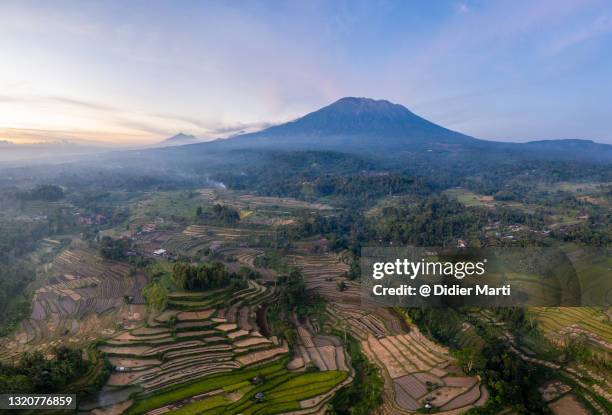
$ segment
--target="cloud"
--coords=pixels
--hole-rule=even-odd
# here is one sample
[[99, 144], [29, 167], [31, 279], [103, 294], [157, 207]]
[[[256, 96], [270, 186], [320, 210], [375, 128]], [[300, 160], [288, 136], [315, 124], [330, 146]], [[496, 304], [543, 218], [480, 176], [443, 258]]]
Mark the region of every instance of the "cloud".
[[554, 54], [559, 53], [567, 49], [607, 34], [612, 33], [612, 17], [609, 15], [599, 15], [594, 20], [572, 32], [559, 37], [553, 44], [550, 51]]
[[212, 129], [211, 132], [218, 135], [225, 136], [257, 131], [276, 125], [278, 123], [264, 122], [254, 122], [252, 123], [243, 123], [229, 124], [224, 126], [220, 126]]
[[47, 116], [60, 115], [70, 115], [85, 120], [85, 124], [96, 124], [97, 130], [87, 129], [67, 125], [63, 128], [18, 128], [0, 125], [0, 131], [9, 131], [19, 139], [31, 142], [32, 140], [39, 141], [53, 140], [67, 137], [71, 139], [96, 137], [105, 141], [116, 141], [122, 143], [144, 142], [145, 141], [154, 142], [172, 135], [179, 131], [184, 131], [206, 139], [222, 138], [244, 132], [251, 132], [268, 127], [274, 124], [265, 121], [245, 122], [223, 122], [212, 119], [207, 119], [164, 113], [152, 113], [132, 110], [99, 102], [61, 96], [5, 95], [0, 95], [0, 103], [10, 104], [14, 111], [16, 104], [23, 104], [27, 113], [35, 119], [37, 111], [44, 111]]
[[54, 144], [64, 142], [75, 142], [86, 143], [90, 145], [109, 145], [112, 141], [115, 135], [111, 135], [98, 131], [91, 131], [51, 130], [39, 129], [17, 128], [4, 128], [0, 127], [0, 141], [13, 144]]
[[118, 112], [123, 111], [117, 107], [90, 101], [83, 100], [66, 97], [52, 96], [47, 97], [39, 97], [40, 101], [45, 101], [61, 103], [70, 105], [99, 111]]

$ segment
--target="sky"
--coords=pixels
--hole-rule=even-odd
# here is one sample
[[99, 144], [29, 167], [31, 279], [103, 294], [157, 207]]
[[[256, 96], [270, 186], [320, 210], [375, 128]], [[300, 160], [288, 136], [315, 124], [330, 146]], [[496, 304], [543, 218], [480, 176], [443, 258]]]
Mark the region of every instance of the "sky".
[[137, 145], [153, 143], [180, 132], [211, 139], [257, 129], [294, 119], [345, 96], [362, 96], [393, 101], [438, 124], [479, 138], [509, 141], [568, 138], [583, 138], [612, 144], [612, 1], [600, 0], [486, 1], [317, 1], [52, 1], [0, 1], [0, 140], [22, 143], [68, 140], [120, 145]]

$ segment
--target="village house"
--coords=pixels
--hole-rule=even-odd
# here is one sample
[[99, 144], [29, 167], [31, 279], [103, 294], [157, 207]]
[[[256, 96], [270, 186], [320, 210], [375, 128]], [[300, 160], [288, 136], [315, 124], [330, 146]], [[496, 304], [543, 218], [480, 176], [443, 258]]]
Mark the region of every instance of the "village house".
[[77, 223], [83, 225], [99, 225], [105, 222], [106, 221], [106, 217], [105, 216], [101, 214], [87, 215], [82, 215], [79, 213], [76, 214], [77, 218]]

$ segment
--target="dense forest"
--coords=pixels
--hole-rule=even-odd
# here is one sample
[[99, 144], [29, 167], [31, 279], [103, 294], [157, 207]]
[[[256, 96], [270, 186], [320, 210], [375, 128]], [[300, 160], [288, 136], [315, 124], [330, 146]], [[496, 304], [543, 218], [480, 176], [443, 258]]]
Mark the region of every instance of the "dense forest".
[[35, 277], [34, 269], [30, 263], [24, 260], [4, 259], [0, 261], [0, 322], [0, 335], [6, 335], [11, 331], [22, 318], [26, 316], [30, 309], [30, 299], [25, 291], [29, 283], [33, 281]]
[[27, 256], [36, 248], [39, 239], [44, 237], [48, 232], [48, 227], [41, 223], [32, 223], [24, 224], [9, 220], [0, 220], [0, 334], [5, 334], [14, 328], [17, 323], [30, 311], [30, 300], [26, 290], [27, 286], [35, 279], [35, 268]]

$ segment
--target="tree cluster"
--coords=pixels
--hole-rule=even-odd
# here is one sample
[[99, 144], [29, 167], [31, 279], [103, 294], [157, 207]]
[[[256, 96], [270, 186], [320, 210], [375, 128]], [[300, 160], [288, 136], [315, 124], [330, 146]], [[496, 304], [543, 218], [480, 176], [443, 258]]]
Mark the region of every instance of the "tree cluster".
[[226, 224], [235, 224], [240, 220], [240, 216], [239, 212], [235, 209], [227, 205], [215, 204], [213, 207], [213, 214], [216, 219]]
[[65, 386], [85, 373], [89, 364], [83, 359], [81, 351], [62, 346], [55, 349], [52, 358], [48, 359], [40, 352], [24, 353], [16, 366], [0, 364], [0, 390], [4, 393], [51, 393], [64, 390]]
[[235, 209], [227, 205], [215, 204], [212, 208], [212, 210], [206, 211], [200, 205], [196, 209], [196, 219], [203, 221], [210, 221], [221, 224], [226, 225], [234, 225], [240, 221], [240, 213]]
[[302, 274], [298, 271], [291, 271], [288, 275], [279, 277], [277, 285], [281, 287], [281, 288], [279, 301], [285, 305], [290, 310], [298, 309], [306, 305], [308, 301], [308, 297], [306, 289], [306, 285]]
[[225, 287], [231, 284], [235, 284], [239, 285], [242, 280], [234, 273], [229, 272], [223, 264], [218, 262], [211, 262], [198, 265], [193, 265], [183, 262], [178, 262], [174, 264], [172, 272], [172, 278], [179, 287], [188, 290], [196, 290], [194, 291], [220, 288]]
[[120, 260], [126, 258], [126, 251], [129, 247], [128, 241], [121, 239], [114, 239], [108, 236], [103, 236], [100, 241], [100, 246], [99, 248], [101, 256], [106, 259], [115, 260]]

